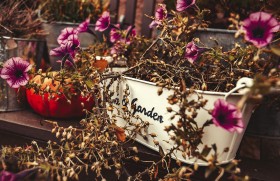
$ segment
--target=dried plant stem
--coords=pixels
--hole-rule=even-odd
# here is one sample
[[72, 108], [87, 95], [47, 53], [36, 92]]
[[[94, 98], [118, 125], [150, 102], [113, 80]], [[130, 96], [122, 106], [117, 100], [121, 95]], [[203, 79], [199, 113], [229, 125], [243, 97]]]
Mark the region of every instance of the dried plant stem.
[[13, 32], [3, 25], [1, 23], [0, 26], [10, 33], [13, 34]]
[[148, 52], [160, 39], [161, 38], [158, 38], [155, 40], [154, 41], [145, 51], [140, 58], [141, 61]]
[[159, 162], [154, 162], [151, 166], [147, 168], [142, 172], [138, 173], [135, 177], [136, 178], [132, 178], [133, 180], [137, 180], [141, 179], [142, 176], [146, 174], [151, 170], [152, 170], [153, 167], [157, 166], [163, 162], [165, 158], [167, 158], [171, 156], [176, 149], [177, 151], [180, 146], [178, 145], [175, 147], [171, 148], [169, 152], [162, 157], [163, 158], [158, 161]]

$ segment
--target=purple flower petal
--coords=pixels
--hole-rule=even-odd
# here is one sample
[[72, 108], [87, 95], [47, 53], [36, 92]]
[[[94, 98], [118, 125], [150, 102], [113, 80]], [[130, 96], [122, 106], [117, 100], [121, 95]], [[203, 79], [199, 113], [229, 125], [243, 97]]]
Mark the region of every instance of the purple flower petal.
[[78, 32], [76, 29], [69, 27], [65, 28], [61, 31], [61, 33], [57, 39], [57, 41], [59, 44], [63, 44], [66, 43], [67, 40], [69, 36], [73, 34], [77, 34]]
[[104, 31], [109, 27], [110, 23], [110, 13], [106, 11], [104, 12], [103, 12], [102, 16], [97, 20], [95, 29], [96, 31], [100, 31], [102, 32]]
[[165, 4], [161, 4], [159, 8], [156, 10], [155, 15], [155, 19], [160, 20], [162, 20], [166, 18], [167, 17], [167, 13], [166, 6]]
[[193, 43], [195, 42], [189, 42], [186, 47], [185, 56], [185, 57], [190, 63], [194, 63], [197, 60], [201, 53], [204, 49], [202, 48], [200, 48]]
[[[65, 65], [65, 67], [71, 68], [74, 67], [74, 64], [70, 61], [67, 59], [65, 62], [66, 67]], [[62, 60], [58, 60], [55, 62], [62, 64]]]
[[176, 6], [176, 10], [180, 12], [185, 10], [191, 6], [195, 4], [195, 0], [177, 0]]
[[90, 18], [87, 18], [85, 21], [80, 24], [79, 25], [76, 29], [78, 32], [78, 33], [87, 32], [88, 30], [88, 29], [90, 22]]
[[[120, 40], [121, 36], [121, 34], [120, 30], [116, 29], [117, 28], [112, 28], [110, 32], [110, 41], [113, 43], [119, 40]], [[115, 25], [118, 27], [119, 27], [119, 25]]]
[[2, 172], [1, 170], [0, 177], [0, 181], [16, 181], [17, 179], [16, 174], [14, 174], [14, 173], [3, 170]]
[[68, 36], [67, 40], [64, 40], [64, 43], [60, 45], [60, 47], [55, 48], [50, 51], [50, 55], [53, 56], [63, 57], [64, 55], [68, 53], [74, 57], [75, 55], [75, 51], [78, 46], [79, 48], [80, 42], [78, 38], [78, 35], [76, 34], [72, 34]]
[[80, 46], [80, 42], [78, 38], [78, 35], [76, 34], [73, 34], [69, 35], [69, 36], [65, 44], [67, 47], [68, 53], [69, 53], [73, 52], [76, 48]]
[[125, 31], [126, 37], [121, 39], [120, 42], [121, 42], [127, 45], [130, 45], [132, 41], [136, 35], [136, 31], [134, 26], [129, 26]]
[[52, 56], [59, 56], [57, 57], [64, 56], [67, 52], [67, 46], [66, 45], [62, 45], [59, 47], [55, 48], [51, 50], [49, 54]]
[[165, 4], [160, 4], [160, 7], [156, 10], [155, 15], [155, 20], [153, 20], [149, 26], [149, 28], [151, 28], [155, 27], [160, 24], [161, 24], [161, 21], [165, 19], [167, 17], [167, 13], [166, 6]]
[[149, 28], [153, 28], [159, 25], [160, 24], [162, 23], [158, 22], [160, 21], [154, 20], [150, 23]]
[[136, 31], [134, 26], [129, 26], [126, 31], [126, 33], [129, 33], [129, 35], [127, 36], [131, 37], [135, 37], [136, 35]]
[[246, 19], [242, 22], [243, 24], [242, 28], [245, 32], [245, 37], [244, 35], [245, 40], [250, 42], [257, 47], [260, 48], [265, 46], [271, 42], [273, 38], [273, 33], [279, 31], [280, 27], [280, 25], [278, 21], [270, 14], [263, 12], [258, 12], [250, 14], [249, 18]]
[[28, 72], [32, 67], [32, 65], [28, 62], [19, 57], [14, 57], [9, 59], [4, 63], [2, 70], [1, 68], [1, 70], [0, 74], [1, 78], [5, 79], [11, 88], [18, 88], [27, 84], [29, 79]]
[[218, 99], [214, 104], [214, 108], [212, 112], [213, 123], [217, 126], [221, 127], [230, 132], [232, 132], [236, 131], [240, 134], [243, 130], [244, 126], [242, 118], [242, 113], [237, 109], [235, 105], [229, 103], [221, 99]]

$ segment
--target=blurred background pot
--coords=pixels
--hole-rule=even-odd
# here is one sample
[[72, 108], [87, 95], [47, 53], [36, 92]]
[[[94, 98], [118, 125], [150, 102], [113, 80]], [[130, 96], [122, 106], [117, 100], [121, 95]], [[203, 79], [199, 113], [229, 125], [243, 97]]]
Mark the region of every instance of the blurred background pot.
[[[63, 29], [68, 27], [77, 28], [79, 24], [78, 23], [62, 22], [58, 22], [46, 23], [47, 22], [43, 23], [43, 27], [46, 32], [48, 32], [48, 35], [46, 36], [47, 48], [47, 53], [48, 53], [53, 49], [59, 47], [59, 45], [57, 41], [57, 39]], [[103, 36], [101, 32], [94, 31], [97, 36], [97, 37], [94, 36], [88, 33], [80, 33], [78, 36], [81, 43], [81, 48], [86, 48], [91, 45], [98, 41], [102, 41]], [[50, 58], [49, 56], [51, 66], [53, 69], [54, 70], [59, 70], [60, 68], [60, 63], [57, 63], [58, 58], [50, 56]], [[94, 30], [94, 25], [90, 25], [89, 28], [92, 30]]]
[[223, 49], [223, 51], [227, 51], [233, 48], [234, 48], [235, 44], [238, 43], [241, 45], [244, 45], [243, 41], [242, 43], [242, 38], [235, 38], [235, 34], [236, 32], [235, 30], [219, 29], [211, 28], [208, 28], [204, 29], [200, 29], [195, 33], [194, 37], [196, 37], [200, 39], [200, 41], [208, 47], [210, 47], [221, 46]]

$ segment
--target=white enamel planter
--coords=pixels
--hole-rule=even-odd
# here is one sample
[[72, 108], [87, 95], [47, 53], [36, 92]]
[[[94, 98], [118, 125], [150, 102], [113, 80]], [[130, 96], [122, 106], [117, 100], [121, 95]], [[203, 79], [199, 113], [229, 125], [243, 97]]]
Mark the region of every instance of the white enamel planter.
[[[129, 100], [130, 103], [136, 104], [136, 108], [131, 111], [140, 116], [144, 120], [150, 123], [148, 130], [148, 133], [156, 133], [157, 135], [156, 139], [159, 143], [165, 152], [174, 146], [174, 142], [169, 140], [169, 136], [165, 130], [164, 132], [164, 127], [172, 124], [176, 125], [176, 118], [171, 121], [170, 118], [172, 114], [167, 112], [166, 107], [170, 107], [170, 104], [168, 104], [167, 97], [172, 94], [172, 90], [164, 90], [161, 96], [157, 96], [158, 87], [153, 83], [132, 78], [124, 77], [119, 87], [119, 96], [114, 98], [120, 103], [115, 105], [122, 106], [123, 93], [122, 89], [128, 85], [130, 93]], [[239, 146], [248, 123], [253, 109], [253, 105], [248, 104], [244, 106], [243, 111], [244, 129], [242, 133], [231, 133], [219, 127], [212, 125], [205, 128], [205, 132], [202, 141], [204, 142], [199, 147], [200, 152], [205, 145], [211, 146], [214, 142], [217, 146], [219, 155], [219, 162], [222, 164], [227, 163], [233, 159], [234, 159]], [[236, 104], [243, 94], [239, 93], [230, 93], [232, 94], [225, 93], [206, 91], [196, 91], [208, 100], [208, 102], [205, 109], [213, 109], [214, 102], [218, 99], [223, 99], [227, 96], [226, 100], [231, 103]], [[183, 162], [190, 164], [196, 163], [201, 166], [206, 166], [207, 164], [205, 161], [194, 158], [184, 158], [181, 152], [177, 151], [173, 157], [178, 159]], [[158, 152], [159, 147], [154, 144], [152, 137], [148, 136], [148, 139], [145, 139], [141, 136], [137, 136], [136, 141]], [[200, 110], [196, 119], [199, 126], [202, 126], [205, 121], [212, 118], [211, 117], [206, 110]], [[118, 126], [124, 126], [128, 123], [122, 119], [118, 119]], [[193, 94], [189, 99], [197, 99], [197, 94]], [[229, 148], [229, 152], [222, 153], [225, 148]], [[112, 89], [116, 89], [116, 85], [113, 85]], [[175, 105], [171, 109], [176, 110]]]

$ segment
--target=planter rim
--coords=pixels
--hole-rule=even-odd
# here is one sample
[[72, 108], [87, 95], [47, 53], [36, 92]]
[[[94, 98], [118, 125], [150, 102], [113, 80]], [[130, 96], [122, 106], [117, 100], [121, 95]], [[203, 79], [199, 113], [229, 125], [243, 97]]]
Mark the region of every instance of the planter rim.
[[34, 38], [19, 38], [7, 36], [0, 36], [0, 39], [7, 39], [5, 40], [12, 39], [18, 41], [30, 41], [39, 42], [43, 42], [46, 40], [43, 38], [40, 39], [39, 37], [38, 39]]
[[229, 33], [230, 34], [238, 32], [235, 30], [222, 29], [220, 29], [216, 28], [218, 29], [214, 28], [201, 28], [197, 30], [200, 32], [207, 32], [222, 33]]
[[[194, 90], [198, 93], [202, 93], [208, 95], [217, 95], [224, 96], [229, 92], [218, 92], [210, 91]], [[139, 82], [150, 85], [155, 86], [156, 86], [156, 83], [151, 82], [138, 79], [126, 76], [122, 76], [126, 79], [134, 81]], [[240, 96], [245, 95], [242, 93], [232, 93], [229, 95]]]
[[[81, 23], [76, 23], [64, 21], [53, 21], [49, 22], [45, 20], [42, 20], [43, 23], [53, 25], [72, 25], [77, 26]], [[94, 25], [96, 24], [91, 24], [90, 22], [89, 26], [92, 27], [96, 26]]]

